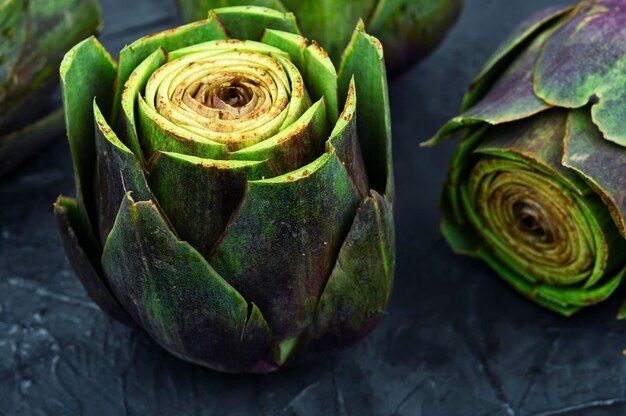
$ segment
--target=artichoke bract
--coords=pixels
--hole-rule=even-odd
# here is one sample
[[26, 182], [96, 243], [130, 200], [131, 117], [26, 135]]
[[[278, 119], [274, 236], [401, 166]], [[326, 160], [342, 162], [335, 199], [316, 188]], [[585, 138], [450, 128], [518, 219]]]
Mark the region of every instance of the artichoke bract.
[[65, 53], [79, 41], [99, 31], [101, 23], [101, 16], [97, 0], [59, 0], [55, 1], [5, 0], [0, 2], [0, 176], [36, 152], [56, 137], [60, 137], [64, 127], [63, 113], [60, 109], [60, 100], [53, 92], [58, 83], [58, 67]]
[[383, 44], [388, 71], [393, 76], [401, 73], [423, 58], [441, 42], [459, 15], [463, 4], [463, 0], [401, 0], [397, 1], [385, 0], [332, 0], [328, 1], [310, 0], [177, 0], [184, 19], [188, 21], [203, 19], [207, 16], [207, 11], [217, 7], [252, 5], [269, 7], [284, 11], [290, 10], [296, 14], [299, 26], [304, 34], [316, 40], [329, 54], [335, 63], [339, 63], [345, 46], [351, 37], [354, 26], [360, 19], [364, 20], [367, 31], [378, 38]]
[[613, 293], [623, 280], [626, 261], [626, 148], [626, 81], [626, 9], [623, 0], [584, 1], [571, 7], [546, 9], [522, 23], [488, 61], [473, 83], [463, 102], [463, 113], [449, 121], [428, 144], [432, 144], [460, 132], [463, 137], [452, 159], [441, 201], [443, 234], [456, 252], [482, 258], [512, 287], [538, 304], [564, 315], [570, 315], [586, 306], [603, 301]]
[[331, 348], [350, 345], [365, 336], [381, 320], [392, 288], [395, 258], [392, 200], [393, 184], [388, 96], [381, 44], [358, 25], [337, 72], [325, 51], [299, 34], [294, 15], [262, 7], [214, 9], [207, 19], [140, 39], [123, 49], [116, 64], [93, 36], [75, 46], [60, 65], [69, 141], [75, 165], [77, 200], [60, 197], [54, 207], [66, 251], [74, 270], [94, 301], [113, 317], [144, 329], [161, 346], [183, 359], [218, 370], [230, 372], [268, 372]]

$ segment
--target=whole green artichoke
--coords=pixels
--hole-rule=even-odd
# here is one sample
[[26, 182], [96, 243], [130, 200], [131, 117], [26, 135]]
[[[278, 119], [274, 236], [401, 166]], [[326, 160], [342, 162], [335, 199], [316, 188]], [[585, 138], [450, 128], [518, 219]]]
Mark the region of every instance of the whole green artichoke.
[[575, 6], [542, 11], [520, 25], [489, 60], [473, 83], [463, 102], [463, 114], [449, 121], [429, 143], [435, 143], [460, 131], [464, 136], [453, 157], [442, 197], [443, 232], [454, 251], [481, 258], [494, 268], [508, 284], [538, 304], [564, 315], [569, 315], [588, 305], [603, 301], [614, 292], [623, 279], [626, 261], [626, 98], [626, 5], [622, 0], [582, 1]]
[[37, 151], [60, 134], [64, 127], [62, 110], [56, 110], [60, 105], [58, 98], [51, 93], [58, 84], [57, 69], [65, 53], [77, 42], [95, 33], [100, 29], [101, 17], [97, 0], [0, 0], [0, 176]]
[[299, 26], [304, 34], [316, 40], [329, 54], [334, 63], [339, 64], [343, 50], [352, 35], [352, 30], [359, 19], [364, 19], [366, 30], [378, 38], [383, 44], [388, 71], [392, 75], [396, 75], [404, 71], [424, 57], [440, 43], [456, 20], [463, 5], [463, 0], [278, 0], [177, 0], [184, 19], [191, 21], [206, 18], [208, 10], [219, 7], [253, 5], [268, 7], [284, 11], [292, 10], [298, 19]]
[[69, 51], [61, 66], [68, 135], [75, 165], [77, 200], [60, 197], [54, 207], [69, 260], [92, 299], [114, 318], [140, 326], [163, 347], [183, 359], [227, 372], [268, 372], [330, 348], [350, 345], [365, 336], [382, 317], [391, 291], [394, 271], [394, 230], [391, 204], [393, 188], [390, 125], [386, 79], [380, 43], [357, 26], [338, 73], [325, 52], [299, 34], [294, 15], [266, 8], [246, 7], [213, 10], [208, 19], [139, 39], [121, 51], [117, 65], [93, 36]]

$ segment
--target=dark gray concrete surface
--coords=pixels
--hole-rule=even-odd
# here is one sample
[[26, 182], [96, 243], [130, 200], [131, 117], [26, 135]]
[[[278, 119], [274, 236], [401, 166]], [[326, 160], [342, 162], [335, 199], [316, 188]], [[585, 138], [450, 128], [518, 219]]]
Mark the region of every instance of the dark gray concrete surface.
[[[395, 290], [387, 317], [371, 336], [357, 346], [269, 376], [237, 376], [220, 374], [182, 362], [164, 352], [141, 333], [108, 319], [86, 296], [65, 260], [50, 207], [58, 193], [73, 195], [73, 177], [68, 147], [63, 138], [0, 182], [0, 415], [354, 415], [626, 415], [626, 324], [613, 318], [625, 293], [618, 293], [613, 300], [566, 319], [545, 311], [516, 295], [482, 263], [453, 255], [438, 232], [437, 198], [454, 142], [426, 151], [416, 146], [457, 111], [465, 87], [485, 59], [517, 21], [540, 8], [556, 3], [546, 0], [469, 0], [461, 19], [442, 47], [421, 65], [390, 85], [397, 189], [398, 264]], [[101, 38], [111, 53], [141, 35], [177, 25], [179, 21], [170, 0], [102, 0], [107, 24]]]

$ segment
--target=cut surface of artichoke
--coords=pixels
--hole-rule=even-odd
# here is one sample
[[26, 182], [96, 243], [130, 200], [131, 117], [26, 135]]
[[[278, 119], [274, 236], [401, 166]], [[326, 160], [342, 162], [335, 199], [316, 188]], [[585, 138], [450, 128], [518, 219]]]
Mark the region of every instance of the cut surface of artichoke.
[[585, 215], [590, 210], [585, 205], [585, 200], [564, 189], [553, 179], [520, 162], [484, 157], [478, 161], [472, 170], [468, 182], [461, 191], [464, 205], [470, 219], [481, 232], [492, 251], [499, 257], [505, 259], [512, 268], [532, 282], [539, 281], [554, 284], [568, 285], [583, 281], [593, 276], [595, 260], [601, 262], [607, 257], [604, 248], [606, 243], [596, 243], [593, 236], [602, 234], [593, 220]]

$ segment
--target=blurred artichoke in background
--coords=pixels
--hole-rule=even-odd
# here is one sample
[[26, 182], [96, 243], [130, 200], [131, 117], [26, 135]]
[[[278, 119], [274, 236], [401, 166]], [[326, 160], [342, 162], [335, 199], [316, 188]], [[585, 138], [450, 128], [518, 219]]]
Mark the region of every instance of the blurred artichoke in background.
[[366, 31], [377, 37], [383, 45], [388, 72], [393, 76], [401, 73], [424, 57], [440, 43], [456, 20], [462, 7], [463, 0], [177, 0], [184, 20], [193, 21], [206, 18], [208, 10], [219, 7], [252, 5], [268, 7], [284, 11], [292, 11], [297, 17], [299, 26], [304, 34], [319, 43], [329, 54], [334, 63], [339, 65], [344, 48], [351, 37], [353, 28], [361, 18], [365, 22]]
[[360, 26], [355, 30], [338, 74], [325, 51], [301, 37], [293, 15], [264, 7], [214, 9], [208, 19], [143, 38], [124, 48], [116, 64], [93, 37], [82, 42], [69, 52], [60, 67], [69, 140], [75, 165], [77, 200], [60, 197], [54, 207], [67, 255], [91, 298], [113, 317], [141, 327], [164, 348], [184, 359], [227, 372], [268, 372], [330, 348], [350, 345], [365, 336], [381, 318], [391, 291], [394, 268], [394, 230], [391, 204], [393, 188], [390, 125], [386, 80], [380, 43]]
[[431, 144], [460, 132], [464, 136], [453, 158], [442, 198], [443, 232], [454, 251], [482, 258], [514, 288], [540, 305], [567, 316], [586, 306], [605, 300], [623, 280], [626, 255], [626, 92], [626, 4], [620, 0], [583, 1], [572, 7], [546, 10], [524, 22], [496, 52], [481, 71], [464, 100], [462, 115], [450, 120], [432, 140]]
[[97, 0], [0, 0], [0, 176], [40, 149], [61, 133], [64, 126], [60, 100], [53, 92], [58, 85], [58, 67], [65, 53], [79, 41], [99, 31], [101, 23], [100, 11]]

